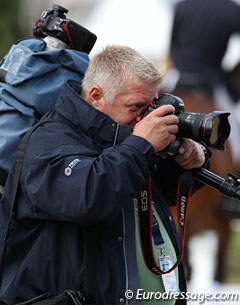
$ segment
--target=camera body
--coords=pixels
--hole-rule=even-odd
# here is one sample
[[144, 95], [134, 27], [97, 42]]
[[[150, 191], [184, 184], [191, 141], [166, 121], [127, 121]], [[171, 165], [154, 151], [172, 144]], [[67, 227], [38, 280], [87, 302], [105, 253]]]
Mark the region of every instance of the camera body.
[[146, 114], [161, 106], [170, 104], [174, 106], [175, 110], [174, 114], [178, 117], [179, 121], [179, 130], [176, 136], [176, 140], [167, 147], [166, 150], [169, 154], [176, 155], [180, 146], [181, 146], [183, 138], [189, 138], [201, 143], [205, 144], [206, 146], [214, 148], [218, 150], [224, 150], [224, 144], [229, 135], [231, 130], [230, 125], [228, 121], [229, 112], [218, 111], [214, 111], [210, 113], [206, 114], [189, 112], [185, 112], [184, 101], [180, 98], [171, 94], [165, 93], [159, 97], [155, 98], [151, 104], [146, 110]]
[[68, 13], [68, 10], [58, 5], [54, 5], [47, 10], [43, 11], [41, 15], [37, 20], [33, 29], [33, 34], [35, 37], [44, 38], [47, 36], [50, 36], [58, 39], [66, 44], [68, 48], [77, 50], [89, 54], [93, 47], [97, 39], [97, 36], [85, 28], [71, 20], [67, 18], [65, 14]]

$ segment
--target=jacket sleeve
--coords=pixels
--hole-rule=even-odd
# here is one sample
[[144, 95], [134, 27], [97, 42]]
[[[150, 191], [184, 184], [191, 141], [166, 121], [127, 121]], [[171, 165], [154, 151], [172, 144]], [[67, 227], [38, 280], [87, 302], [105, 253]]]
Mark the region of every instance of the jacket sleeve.
[[[184, 172], [184, 169], [176, 163], [174, 159], [170, 156], [166, 155], [160, 155], [162, 156], [158, 156], [157, 161], [155, 164], [154, 170], [153, 171], [157, 181], [158, 185], [162, 192], [169, 206], [177, 204], [176, 203], [177, 189], [180, 175]], [[194, 179], [193, 178], [193, 183], [192, 194], [203, 187], [205, 185], [198, 181]], [[210, 164], [208, 160], [207, 160], [204, 165], [203, 167], [208, 169], [210, 168]]]
[[[98, 222], [102, 222], [109, 224], [113, 222], [119, 214], [124, 206], [128, 204], [132, 204], [132, 198], [137, 196], [140, 190], [142, 185], [146, 180], [149, 172], [148, 165], [153, 153], [151, 145], [143, 139], [135, 136], [129, 136], [119, 145], [105, 149], [98, 155], [89, 149], [72, 145], [66, 145], [40, 153], [31, 158], [26, 155], [21, 181], [21, 185], [25, 200], [18, 208], [18, 217], [25, 218], [49, 219], [54, 220], [74, 222], [84, 225], [91, 225]], [[82, 153], [75, 153], [79, 150]], [[36, 147], [33, 151], [37, 151]]]

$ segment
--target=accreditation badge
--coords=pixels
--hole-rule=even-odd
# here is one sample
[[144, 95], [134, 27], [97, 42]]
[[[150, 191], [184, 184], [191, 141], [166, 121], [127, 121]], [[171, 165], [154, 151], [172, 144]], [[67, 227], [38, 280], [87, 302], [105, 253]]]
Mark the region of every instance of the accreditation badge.
[[[170, 292], [179, 292], [179, 288], [178, 287], [176, 278], [174, 270], [169, 273], [163, 274], [162, 275], [162, 279], [165, 290], [165, 291]], [[159, 261], [160, 267], [164, 272], [170, 269], [173, 265], [170, 256], [161, 255], [160, 257], [159, 255]]]

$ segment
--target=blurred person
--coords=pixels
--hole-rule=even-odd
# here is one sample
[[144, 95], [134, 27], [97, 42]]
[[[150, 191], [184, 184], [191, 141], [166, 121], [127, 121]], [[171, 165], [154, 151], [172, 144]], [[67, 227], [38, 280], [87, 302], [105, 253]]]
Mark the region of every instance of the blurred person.
[[229, 0], [208, 0], [206, 3], [201, 0], [185, 0], [176, 4], [175, 8], [174, 17], [170, 47], [170, 56], [173, 68], [178, 76], [177, 88], [186, 87], [193, 90], [201, 92], [214, 99], [214, 92], [217, 85], [224, 83], [224, 72], [222, 68], [222, 61], [227, 49], [229, 41], [232, 35], [236, 33], [240, 33], [240, 5], [233, 1]]
[[[240, 5], [230, 0], [184, 0], [177, 3], [175, 7], [169, 54], [170, 60], [169, 68], [162, 86], [163, 90], [174, 93], [183, 99], [187, 111], [208, 113], [217, 110], [225, 110], [232, 112], [226, 99], [221, 102], [226, 105], [221, 107], [219, 96], [223, 97], [223, 91], [228, 94], [227, 88], [225, 84], [225, 73], [222, 67], [222, 62], [225, 55], [230, 38], [235, 34], [240, 32]], [[228, 243], [231, 232], [228, 217], [218, 211], [223, 198], [213, 190], [204, 188], [194, 199], [189, 209], [188, 238], [198, 235], [202, 242], [208, 248], [209, 243], [218, 247], [216, 257], [216, 250], [211, 246], [202, 258], [200, 268], [208, 260], [212, 266], [217, 266], [212, 275], [212, 267], [200, 277], [204, 278], [200, 284], [198, 268], [196, 273], [190, 271], [195, 266], [188, 266], [189, 274], [188, 279], [192, 279], [191, 273], [202, 290], [207, 289], [209, 290], [214, 279], [220, 282], [224, 281], [225, 259]], [[233, 136], [240, 131], [233, 122], [233, 117], [231, 113], [230, 120], [232, 130], [224, 152], [213, 151], [211, 166], [211, 170], [218, 175], [224, 177], [230, 172], [236, 172], [239, 158], [239, 141], [240, 137]], [[198, 256], [193, 253], [193, 258]], [[234, 147], [230, 146], [234, 141]]]
[[239, 143], [240, 135], [240, 62], [238, 62], [232, 69], [224, 72], [224, 83], [217, 86], [217, 90], [215, 90], [215, 97], [216, 107], [225, 111], [229, 111], [231, 114], [230, 119], [230, 123], [232, 128], [230, 140], [231, 140], [231, 146], [234, 158], [238, 166], [238, 170], [240, 170], [240, 147]]
[[[52, 118], [60, 121], [45, 123], [36, 129], [30, 139], [26, 150], [17, 199], [12, 230], [8, 240], [0, 294], [0, 301], [9, 305], [28, 300], [50, 292], [54, 297], [69, 289], [77, 293], [84, 291], [84, 250], [86, 243], [84, 232], [89, 229], [94, 231], [96, 248], [94, 257], [97, 261], [97, 267], [93, 274], [96, 279], [96, 299], [92, 304], [186, 304], [186, 300], [167, 299], [136, 301], [136, 290], [186, 292], [184, 269], [182, 262], [166, 277], [162, 275], [156, 275], [146, 267], [141, 248], [138, 209], [138, 200], [151, 176], [151, 189], [154, 203], [150, 211], [158, 230], [157, 239], [162, 242], [152, 244], [156, 261], [163, 259], [167, 265], [175, 264], [180, 253], [178, 236], [168, 206], [175, 203], [178, 179], [182, 172], [209, 164], [201, 144], [185, 138], [176, 157], [168, 156], [163, 158], [158, 154], [177, 138], [178, 126], [178, 118], [173, 113], [175, 108], [171, 105], [164, 105], [143, 116], [148, 105], [156, 97], [162, 78], [156, 67], [147, 59], [130, 47], [112, 45], [107, 47], [93, 57], [89, 64], [82, 83], [72, 80], [67, 81], [54, 109], [46, 114], [44, 119]], [[6, 224], [11, 194], [11, 172], [0, 206], [0, 225]], [[125, 297], [126, 290], [131, 290], [134, 296], [131, 300]], [[200, 183], [194, 182], [194, 191], [201, 187]]]
[[[230, 140], [235, 143], [239, 142], [239, 128], [235, 123], [240, 121], [240, 107], [230, 107], [236, 97], [232, 95], [232, 88], [229, 87], [230, 79], [236, 78], [237, 68], [230, 73], [226, 73], [222, 66], [222, 62], [227, 50], [227, 47], [231, 37], [236, 33], [240, 34], [240, 5], [234, 1], [230, 0], [209, 0], [206, 4], [200, 0], [187, 0], [179, 2], [176, 6], [171, 40], [170, 55], [176, 78], [176, 90], [185, 88], [205, 95], [213, 102], [216, 109], [223, 110], [232, 112], [230, 118], [232, 129]], [[235, 161], [240, 167], [240, 160], [239, 156], [240, 152], [240, 145], [232, 145], [233, 155]], [[228, 97], [223, 102], [223, 96]], [[225, 78], [227, 74], [229, 81]], [[236, 92], [236, 84], [234, 89]]]

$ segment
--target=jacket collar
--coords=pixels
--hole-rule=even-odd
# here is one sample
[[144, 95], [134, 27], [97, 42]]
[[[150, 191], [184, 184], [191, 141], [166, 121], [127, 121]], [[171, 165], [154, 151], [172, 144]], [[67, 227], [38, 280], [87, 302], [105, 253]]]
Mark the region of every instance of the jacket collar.
[[71, 122], [76, 128], [82, 131], [90, 137], [93, 141], [99, 145], [104, 146], [113, 146], [122, 142], [126, 137], [130, 135], [131, 127], [129, 126], [119, 124], [107, 115], [104, 113], [99, 111], [95, 108], [89, 103], [84, 100], [80, 95], [81, 91], [81, 87], [79, 82], [74, 80], [68, 80], [64, 86], [56, 105], [56, 111], [63, 117], [67, 120]]

